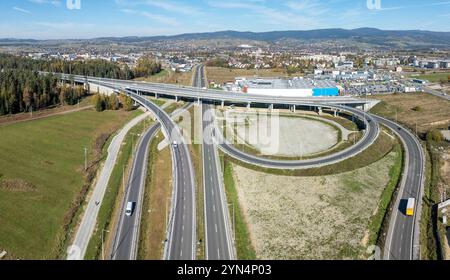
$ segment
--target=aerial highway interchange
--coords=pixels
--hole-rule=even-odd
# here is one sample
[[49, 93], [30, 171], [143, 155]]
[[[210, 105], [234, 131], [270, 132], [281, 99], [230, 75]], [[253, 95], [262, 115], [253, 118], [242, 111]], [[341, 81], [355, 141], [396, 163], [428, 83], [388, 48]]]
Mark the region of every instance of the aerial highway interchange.
[[[245, 96], [232, 93], [205, 89], [205, 78], [203, 65], [195, 67], [194, 87], [177, 86], [140, 82], [104, 79], [72, 75], [60, 75], [64, 79], [73, 79], [78, 83], [101, 86], [124, 92], [156, 116], [169, 142], [172, 154], [174, 170], [174, 198], [172, 204], [168, 234], [165, 250], [165, 259], [195, 259], [198, 241], [196, 237], [196, 215], [200, 214], [195, 212], [195, 179], [192, 162], [186, 143], [177, 126], [170, 116], [144, 96], [149, 95], [193, 102], [202, 107], [203, 146], [202, 150], [205, 228], [205, 259], [227, 260], [236, 258], [234, 249], [231, 220], [223, 188], [223, 181], [220, 164], [218, 160], [218, 149], [231, 156], [244, 162], [268, 168], [283, 169], [298, 169], [311, 168], [336, 163], [355, 156], [374, 143], [380, 131], [380, 126], [384, 126], [392, 131], [400, 138], [406, 152], [403, 178], [390, 221], [385, 250], [382, 255], [384, 259], [400, 259], [411, 260], [419, 258], [419, 228], [424, 181], [425, 162], [423, 148], [415, 135], [407, 129], [394, 122], [363, 111], [368, 101], [363, 99], [334, 97], [328, 98], [296, 98], [249, 95]], [[250, 107], [257, 104], [271, 108], [278, 106], [294, 109], [304, 107], [313, 107], [320, 111], [326, 108], [335, 112], [351, 114], [365, 125], [364, 136], [357, 144], [343, 151], [327, 156], [315, 159], [299, 161], [271, 160], [247, 154], [237, 149], [225, 140], [214, 123], [214, 117], [210, 110], [214, 104], [222, 106], [229, 104]], [[134, 163], [133, 174], [128, 185], [127, 200], [122, 203], [124, 208], [127, 201], [135, 201], [137, 206], [135, 214], [132, 219], [122, 216], [112, 255], [112, 259], [135, 259], [137, 244], [136, 232], [139, 224], [140, 204], [142, 193], [142, 177], [145, 171], [146, 146], [160, 127], [156, 125], [149, 129], [142, 137]], [[415, 198], [417, 210], [412, 218], [402, 215], [401, 205], [409, 198]]]

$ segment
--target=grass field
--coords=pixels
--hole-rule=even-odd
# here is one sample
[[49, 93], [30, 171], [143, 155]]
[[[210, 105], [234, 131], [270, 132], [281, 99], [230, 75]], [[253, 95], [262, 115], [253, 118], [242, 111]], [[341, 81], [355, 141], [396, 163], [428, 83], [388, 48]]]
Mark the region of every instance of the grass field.
[[370, 110], [373, 113], [394, 120], [398, 117], [398, 121], [406, 125], [415, 132], [416, 123], [417, 123], [418, 133], [424, 133], [432, 128], [439, 127], [444, 127], [450, 125], [450, 102], [438, 97], [432, 95], [421, 93], [417, 93], [415, 94], [399, 94], [378, 96], [374, 96], [371, 98], [383, 101]]
[[443, 73], [439, 73], [421, 74], [417, 75], [419, 76], [413, 75], [411, 75], [411, 77], [419, 79], [426, 80], [432, 83], [440, 83], [441, 81], [448, 82], [448, 77], [450, 76], [450, 72], [444, 72]]
[[99, 113], [89, 110], [35, 121], [0, 127], [0, 147], [0, 171], [2, 178], [24, 183], [34, 187], [30, 190], [21, 190], [21, 184], [17, 184], [17, 189], [8, 190], [0, 189], [0, 248], [8, 251], [8, 258], [37, 259], [55, 259], [63, 254], [66, 237], [65, 227], [70, 225], [73, 217], [70, 215], [84, 185], [88, 184], [84, 168], [84, 146], [89, 149], [90, 170], [95, 170], [100, 159], [104, 143], [109, 136], [136, 114], [119, 111], [108, 111]]
[[157, 83], [174, 84], [188, 86], [192, 85], [192, 72], [182, 73], [178, 73], [171, 71], [167, 70], [163, 70], [163, 71], [159, 73], [149, 77], [135, 79], [138, 81], [144, 81]]
[[258, 70], [254, 69], [249, 70], [243, 69], [232, 69], [216, 67], [206, 67], [205, 70], [208, 78], [208, 82], [214, 82], [217, 84], [222, 84], [228, 82], [234, 82], [235, 77], [252, 77], [256, 76], [263, 77], [284, 77], [288, 75], [282, 70], [270, 69], [267, 70], [265, 69]]
[[367, 149], [355, 156], [338, 163], [316, 168], [301, 170], [282, 170], [259, 167], [251, 164], [244, 163], [227, 156], [226, 159], [234, 163], [252, 170], [276, 175], [293, 176], [323, 176], [347, 172], [360, 168], [362, 168], [380, 160], [393, 150], [396, 142], [395, 138], [391, 135], [383, 131], [375, 142]]
[[[172, 176], [171, 172], [172, 168], [170, 149], [168, 148], [158, 152], [157, 145], [165, 138], [160, 131], [150, 145], [150, 149], [148, 170], [141, 227], [139, 248], [138, 255], [138, 259], [143, 260], [161, 260], [163, 257], [164, 241], [166, 237], [166, 226], [168, 214], [170, 204], [168, 200], [172, 194]], [[167, 170], [167, 172], [157, 172], [160, 170]]]
[[[144, 128], [149, 127], [152, 123], [151, 119], [147, 118], [139, 123], [131, 129], [125, 137], [114, 168], [111, 174], [106, 191], [97, 219], [96, 229], [91, 238], [86, 252], [85, 259], [92, 260], [101, 259], [101, 236], [103, 229], [112, 233], [115, 220], [115, 214], [120, 213], [122, 198], [124, 194], [123, 177], [123, 173], [125, 168], [125, 178], [127, 178], [127, 174], [131, 171], [131, 154], [133, 149], [136, 149], [137, 144], [137, 140], [133, 133], [138, 134], [143, 132]], [[106, 249], [112, 245], [112, 235], [106, 232], [104, 235], [105, 245], [105, 254], [109, 251]], [[107, 153], [109, 142], [105, 147], [105, 153]]]
[[[377, 217], [376, 213], [380, 203], [384, 199], [382, 194], [386, 186], [390, 184], [390, 176], [401, 156], [397, 148], [380, 160], [366, 167], [348, 172], [332, 175], [313, 177], [291, 177], [272, 175], [251, 170], [238, 165], [232, 164], [232, 168], [226, 165], [225, 172], [225, 177], [227, 185], [227, 194], [232, 198], [238, 195], [239, 207], [237, 218], [237, 245], [239, 258], [253, 258], [253, 243], [257, 259], [364, 259], [372, 224], [373, 217]], [[237, 195], [228, 190], [233, 188], [237, 190]], [[232, 173], [232, 181], [228, 173]]]
[[226, 191], [227, 203], [234, 205], [234, 213], [230, 208], [230, 218], [234, 214], [235, 228], [235, 242], [237, 257], [238, 260], [255, 260], [257, 259], [255, 250], [251, 240], [250, 233], [248, 227], [248, 223], [245, 217], [240, 204], [237, 190], [233, 176], [233, 164], [225, 159], [221, 155], [221, 160], [224, 170], [223, 174], [224, 178], [224, 183]]

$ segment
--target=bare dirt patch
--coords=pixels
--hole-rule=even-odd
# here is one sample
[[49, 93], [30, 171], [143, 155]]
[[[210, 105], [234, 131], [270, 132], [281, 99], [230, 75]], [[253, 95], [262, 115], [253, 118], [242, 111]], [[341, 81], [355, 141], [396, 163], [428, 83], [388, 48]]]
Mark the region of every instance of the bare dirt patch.
[[234, 177], [238, 191], [240, 205], [248, 223], [257, 257], [261, 259], [359, 259], [363, 258], [365, 250], [363, 244], [370, 220], [377, 207], [382, 193], [389, 180], [389, 170], [393, 166], [396, 156], [396, 152], [391, 152], [388, 156], [370, 166], [342, 174], [316, 177], [293, 177], [273, 175], [250, 170], [238, 165], [233, 165]]

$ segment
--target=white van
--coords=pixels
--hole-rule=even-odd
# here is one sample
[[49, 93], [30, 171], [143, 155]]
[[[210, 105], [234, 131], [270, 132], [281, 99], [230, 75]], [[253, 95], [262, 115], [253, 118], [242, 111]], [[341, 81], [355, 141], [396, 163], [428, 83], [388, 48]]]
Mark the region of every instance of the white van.
[[128, 216], [132, 216], [134, 208], [134, 202], [128, 202], [125, 213], [127, 217]]

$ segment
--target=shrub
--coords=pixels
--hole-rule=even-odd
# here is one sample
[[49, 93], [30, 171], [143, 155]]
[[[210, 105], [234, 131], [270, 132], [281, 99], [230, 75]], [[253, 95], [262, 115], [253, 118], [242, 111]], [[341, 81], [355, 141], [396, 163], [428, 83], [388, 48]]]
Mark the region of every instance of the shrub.
[[443, 137], [442, 133], [438, 130], [437, 129], [433, 129], [429, 131], [427, 135], [427, 140], [429, 141], [433, 141], [437, 143], [439, 143], [443, 141]]

